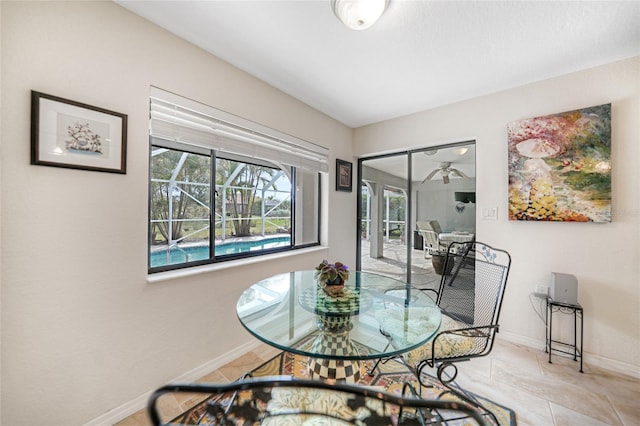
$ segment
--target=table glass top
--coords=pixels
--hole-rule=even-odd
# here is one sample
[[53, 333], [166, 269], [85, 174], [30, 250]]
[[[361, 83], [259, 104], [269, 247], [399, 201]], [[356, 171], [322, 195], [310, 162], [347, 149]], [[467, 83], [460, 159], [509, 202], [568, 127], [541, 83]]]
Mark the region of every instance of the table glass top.
[[328, 296], [318, 284], [315, 272], [311, 270], [279, 274], [254, 284], [242, 294], [237, 304], [238, 317], [247, 330], [257, 338], [280, 349], [295, 353], [321, 358], [360, 359], [371, 359], [400, 354], [415, 348], [428, 341], [439, 329], [441, 318], [440, 310], [425, 293], [405, 283], [388, 277], [362, 272], [352, 272], [340, 297]]

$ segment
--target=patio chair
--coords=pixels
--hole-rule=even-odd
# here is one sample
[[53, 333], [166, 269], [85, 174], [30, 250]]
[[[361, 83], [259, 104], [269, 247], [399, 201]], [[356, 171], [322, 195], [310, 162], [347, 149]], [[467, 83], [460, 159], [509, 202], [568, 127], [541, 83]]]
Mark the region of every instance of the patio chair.
[[[460, 424], [487, 424], [478, 410], [463, 402], [420, 399], [411, 384], [404, 384], [401, 395], [386, 393], [372, 387], [294, 378], [287, 376], [253, 378], [246, 376], [239, 381], [225, 384], [171, 384], [154, 391], [147, 406], [152, 425], [204, 424], [210, 425], [255, 424], [280, 426], [308, 424], [399, 424], [435, 424], [439, 425]], [[173, 399], [184, 401], [187, 396], [199, 403], [166, 423], [161, 418], [160, 409], [168, 405], [160, 401], [162, 396], [173, 393], [184, 393], [188, 395]]]
[[443, 232], [438, 221], [436, 220], [429, 220], [427, 221], [417, 221], [416, 224], [418, 231], [423, 238], [423, 245], [425, 257], [426, 259], [431, 255], [446, 251], [446, 244], [442, 243], [439, 238], [439, 234]]
[[[496, 334], [499, 328], [499, 317], [511, 262], [510, 256], [506, 251], [494, 248], [486, 244], [474, 241], [465, 243], [453, 242], [448, 246], [445, 267], [438, 290], [426, 289], [422, 291], [432, 291], [437, 305], [442, 309], [442, 321], [440, 330], [432, 340], [420, 347], [403, 355], [404, 361], [416, 374], [422, 386], [422, 376], [426, 367], [437, 368], [437, 378], [453, 393], [463, 398], [470, 396], [453, 383], [458, 373], [456, 363], [487, 355], [491, 352]], [[471, 403], [478, 403], [467, 399]]]

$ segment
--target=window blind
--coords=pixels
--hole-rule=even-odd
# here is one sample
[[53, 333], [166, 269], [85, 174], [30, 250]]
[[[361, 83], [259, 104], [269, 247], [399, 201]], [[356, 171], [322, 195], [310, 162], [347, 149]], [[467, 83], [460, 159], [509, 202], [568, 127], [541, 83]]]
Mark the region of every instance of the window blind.
[[275, 163], [302, 168], [317, 172], [328, 172], [328, 149], [217, 109], [153, 87], [150, 98], [150, 133], [152, 140], [166, 141], [206, 148], [253, 158], [265, 159]]

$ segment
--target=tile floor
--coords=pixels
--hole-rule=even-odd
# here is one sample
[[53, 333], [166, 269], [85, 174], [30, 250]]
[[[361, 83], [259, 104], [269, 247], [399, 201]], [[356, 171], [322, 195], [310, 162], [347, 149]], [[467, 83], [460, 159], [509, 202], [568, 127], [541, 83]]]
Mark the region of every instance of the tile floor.
[[[383, 257], [379, 258], [370, 258], [369, 242], [363, 240], [361, 247], [361, 269], [364, 271], [390, 276], [405, 282], [407, 279], [407, 250], [406, 246], [398, 240], [392, 240], [384, 244], [383, 249]], [[434, 273], [430, 258], [425, 258], [424, 252], [421, 250], [412, 249], [410, 253], [412, 265], [411, 283], [421, 288], [437, 288], [440, 281], [440, 276]]]
[[[517, 424], [541, 426], [613, 425], [640, 426], [640, 380], [585, 363], [583, 375], [578, 370], [578, 362], [554, 354], [552, 364], [548, 364], [548, 356], [544, 351], [518, 345], [501, 340], [499, 336], [490, 356], [459, 364], [459, 375], [457, 381], [464, 388], [512, 408], [517, 414]], [[232, 362], [204, 377], [199, 381], [216, 382], [226, 382], [234, 380], [276, 355], [278, 351], [263, 344], [256, 350], [240, 356]], [[363, 270], [394, 276], [402, 280], [405, 276], [406, 247], [398, 244], [389, 244], [384, 251], [384, 258], [371, 260], [363, 244]], [[414, 284], [429, 287], [436, 287], [439, 277], [433, 273], [429, 260], [424, 258], [422, 251], [413, 250], [411, 254], [413, 260]], [[196, 402], [186, 396], [180, 399], [166, 399], [161, 406], [161, 412], [169, 418], [180, 413]], [[144, 409], [120, 422], [118, 426], [141, 425], [151, 424]]]
[[[530, 425], [640, 425], [640, 380], [591, 365], [585, 364], [584, 374], [579, 374], [575, 361], [554, 355], [552, 364], [548, 364], [548, 355], [541, 351], [504, 342], [499, 337], [490, 357], [471, 361], [468, 365], [462, 364], [457, 381], [466, 388], [510, 407], [518, 413], [518, 424]], [[385, 242], [382, 258], [374, 259], [369, 256], [369, 244], [362, 241], [362, 270], [393, 276], [402, 280], [406, 279], [406, 265], [407, 253], [406, 246], [397, 241]], [[440, 277], [434, 273], [429, 259], [425, 259], [422, 250], [411, 250], [412, 268], [412, 284], [422, 288], [437, 288]]]
[[[460, 364], [457, 382], [465, 388], [509, 407], [517, 413], [518, 425], [588, 425], [622, 425], [631, 426], [640, 425], [640, 405], [638, 401], [640, 394], [640, 380], [606, 370], [592, 364], [585, 364], [583, 375], [578, 370], [578, 365], [575, 361], [554, 355], [552, 364], [548, 364], [548, 356], [542, 351], [518, 345], [498, 339], [491, 354], [487, 357]], [[199, 381], [222, 383], [232, 381], [275, 355], [277, 351], [265, 345], [254, 351], [247, 353], [203, 378]], [[186, 396], [180, 399], [170, 397], [164, 400], [161, 406], [162, 413], [168, 417], [176, 415], [192, 405], [195, 401]], [[141, 411], [119, 422], [117, 426], [150, 425], [146, 412]]]

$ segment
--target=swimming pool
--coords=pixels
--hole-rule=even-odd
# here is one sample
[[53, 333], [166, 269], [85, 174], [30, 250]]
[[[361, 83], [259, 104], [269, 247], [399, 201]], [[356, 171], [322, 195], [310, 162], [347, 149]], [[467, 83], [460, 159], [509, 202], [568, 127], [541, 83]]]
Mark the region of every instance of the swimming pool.
[[[156, 267], [208, 259], [209, 257], [209, 245], [184, 247], [176, 249], [171, 249], [169, 259], [167, 263], [167, 250], [155, 251], [151, 253], [150, 258], [151, 268]], [[273, 237], [252, 241], [236, 241], [221, 243], [215, 245], [215, 255], [219, 256], [242, 253], [286, 246], [290, 244], [290, 236], [282, 236], [280, 237]]]

